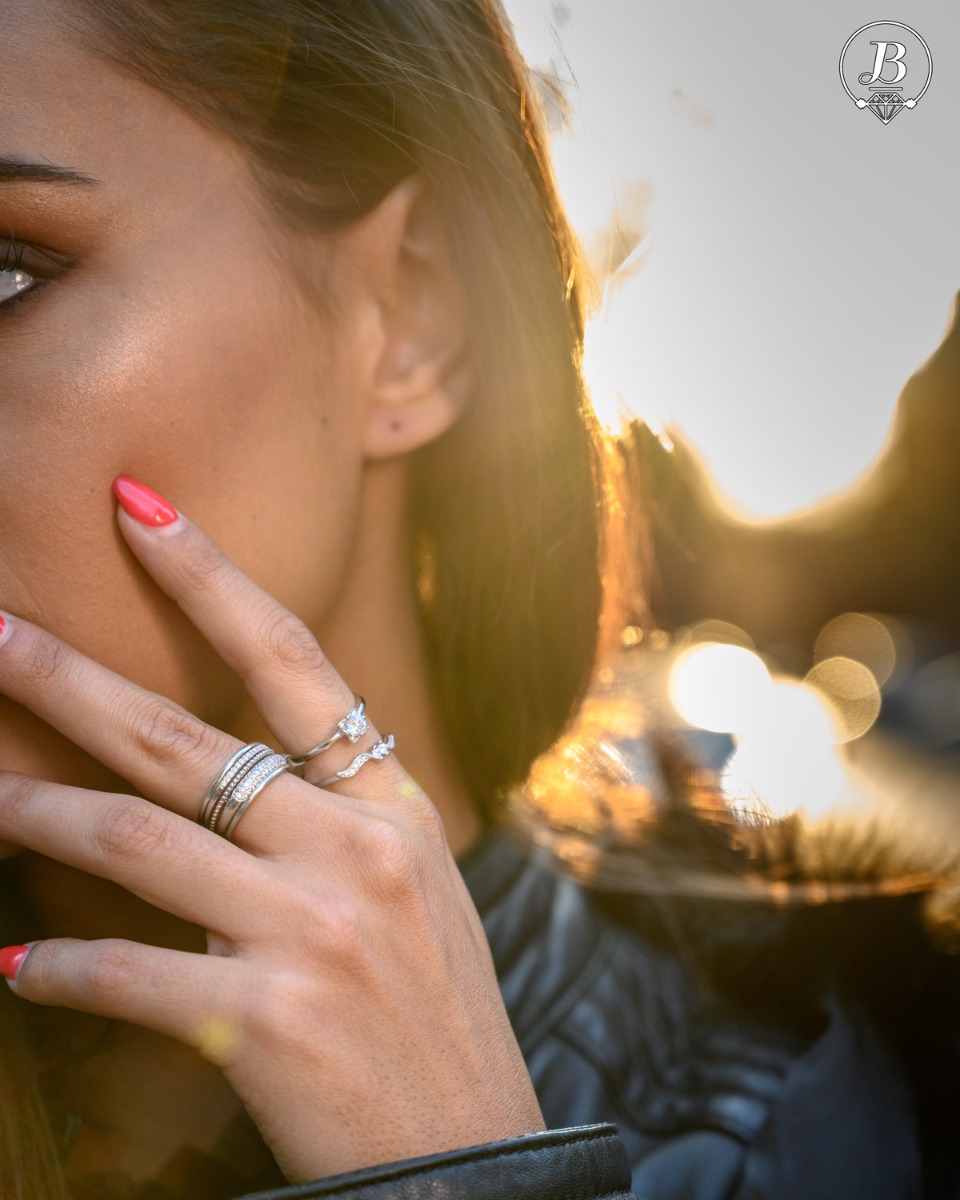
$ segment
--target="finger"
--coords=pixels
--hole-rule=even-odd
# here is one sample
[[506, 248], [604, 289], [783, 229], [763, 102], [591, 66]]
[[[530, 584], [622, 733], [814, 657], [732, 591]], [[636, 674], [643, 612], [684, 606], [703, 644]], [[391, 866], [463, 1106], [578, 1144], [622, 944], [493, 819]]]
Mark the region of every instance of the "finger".
[[[193, 823], [197, 818], [209, 787], [242, 743], [210, 726], [177, 705], [142, 688], [88, 658], [44, 630], [20, 618], [6, 615], [0, 638], [0, 689], [69, 737], [150, 799]], [[320, 830], [326, 848], [339, 844], [342, 824], [349, 813], [367, 809], [372, 802], [345, 796], [334, 799], [288, 774], [269, 782], [237, 826], [236, 844], [255, 853], [277, 859], [317, 843], [309, 831]]]
[[[145, 511], [143, 495], [156, 496], [129, 479], [114, 484], [121, 504], [117, 519], [128, 545], [161, 588], [172, 597], [222, 657], [244, 681], [265, 720], [290, 752], [297, 755], [328, 737], [354, 704], [354, 694], [335, 670], [304, 623], [240, 571], [200, 529], [157, 497]], [[406, 777], [398, 761], [392, 756], [365, 766], [363, 776], [350, 786], [367, 796], [388, 797]], [[362, 743], [353, 746], [343, 739], [310, 768], [310, 779], [318, 780], [349, 764], [359, 751], [368, 750], [381, 736], [372, 724]], [[163, 525], [150, 517], [162, 503]]]
[[132, 785], [137, 790], [183, 816], [196, 819], [207, 787], [242, 743], [193, 716], [178, 705], [135, 684], [85, 656], [50, 633], [18, 617], [5, 614], [0, 643], [0, 691], [40, 717]]
[[241, 959], [189, 953], [116, 939], [85, 942], [71, 939], [49, 939], [32, 944], [9, 986], [19, 997], [44, 1005], [62, 1006], [93, 1015], [129, 1022], [194, 1046], [221, 1067], [231, 1066], [240, 1048], [240, 1017], [249, 988], [250, 968]]
[[[271, 936], [279, 916], [256, 899], [264, 893], [265, 868], [258, 859], [199, 826], [186, 821], [138, 797], [88, 791], [37, 780], [10, 772], [0, 772], [0, 839], [20, 845], [55, 860], [116, 883], [156, 907], [235, 942]], [[269, 893], [279, 904], [282, 890], [275, 885]]]

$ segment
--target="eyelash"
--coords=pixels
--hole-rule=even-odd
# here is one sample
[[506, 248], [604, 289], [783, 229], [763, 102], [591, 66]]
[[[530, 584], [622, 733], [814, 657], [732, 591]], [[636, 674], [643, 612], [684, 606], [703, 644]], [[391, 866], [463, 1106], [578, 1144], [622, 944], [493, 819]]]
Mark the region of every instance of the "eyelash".
[[2, 262], [0, 262], [0, 270], [8, 271], [18, 269], [22, 262], [26, 249], [26, 244], [18, 240], [11, 235], [8, 240], [4, 250], [4, 256]]

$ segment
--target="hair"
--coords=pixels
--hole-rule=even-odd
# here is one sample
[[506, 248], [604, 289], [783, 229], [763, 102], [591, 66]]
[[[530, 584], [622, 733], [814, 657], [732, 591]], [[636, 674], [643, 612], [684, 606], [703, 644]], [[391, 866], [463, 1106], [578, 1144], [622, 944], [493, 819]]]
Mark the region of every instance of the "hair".
[[[423, 625], [437, 707], [466, 781], [480, 808], [488, 813], [560, 734], [582, 697], [596, 655], [601, 606], [602, 443], [584, 394], [582, 351], [588, 279], [553, 179], [539, 100], [497, 0], [72, 0], [67, 20], [87, 44], [241, 146], [278, 221], [300, 229], [336, 232], [371, 211], [401, 179], [418, 172], [437, 204], [465, 305], [475, 383], [470, 403], [452, 430], [416, 455], [411, 476], [411, 554], [416, 556]], [[60, 1197], [53, 1173], [44, 1189], [21, 1159], [30, 1139], [9, 1129], [0, 1178], [3, 1196]]]
[[552, 178], [538, 99], [497, 0], [359, 0], [74, 0], [84, 18], [79, 28], [121, 67], [169, 94], [184, 107], [243, 146], [279, 219], [298, 227], [334, 231], [370, 212], [400, 180], [416, 171], [425, 179], [437, 204], [463, 294], [476, 384], [471, 402], [450, 433], [417, 454], [412, 481], [412, 524], [422, 575], [421, 600], [437, 703], [469, 786], [480, 805], [490, 805], [555, 740], [580, 698], [594, 658], [599, 613], [597, 439], [585, 401], [581, 368], [585, 272]]

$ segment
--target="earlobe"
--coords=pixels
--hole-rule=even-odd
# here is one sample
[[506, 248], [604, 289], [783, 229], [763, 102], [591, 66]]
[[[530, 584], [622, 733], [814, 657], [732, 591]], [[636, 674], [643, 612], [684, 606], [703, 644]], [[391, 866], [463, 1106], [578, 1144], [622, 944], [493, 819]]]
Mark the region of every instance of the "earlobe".
[[376, 297], [382, 336], [379, 355], [372, 372], [363, 449], [368, 458], [383, 458], [407, 453], [441, 436], [457, 419], [471, 392], [471, 361], [463, 313], [463, 297], [453, 269], [447, 238], [435, 203], [421, 177], [410, 176], [395, 187], [372, 215], [382, 225], [376, 242], [378, 291]]
[[454, 424], [466, 403], [471, 389], [472, 373], [467, 352], [464, 347], [454, 347], [442, 364], [436, 358], [429, 363], [421, 363], [410, 369], [394, 388], [378, 388], [375, 403], [369, 412], [364, 440], [364, 453], [371, 458], [384, 458], [407, 453], [438, 438]]

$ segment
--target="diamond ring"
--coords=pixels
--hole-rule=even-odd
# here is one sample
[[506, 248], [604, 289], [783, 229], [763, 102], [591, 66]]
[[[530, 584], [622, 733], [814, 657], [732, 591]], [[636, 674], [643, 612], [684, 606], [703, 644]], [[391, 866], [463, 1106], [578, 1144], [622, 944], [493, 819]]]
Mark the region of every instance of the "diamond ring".
[[322, 788], [336, 782], [352, 778], [369, 761], [382, 761], [392, 752], [395, 746], [394, 734], [388, 734], [376, 743], [371, 749], [360, 754], [347, 766], [315, 784], [315, 786]]
[[354, 696], [355, 706], [338, 723], [335, 731], [328, 737], [300, 756], [285, 755], [289, 768], [299, 768], [313, 758], [327, 750], [345, 737], [353, 745], [369, 728], [369, 722], [365, 714], [365, 700], [360, 696]]

